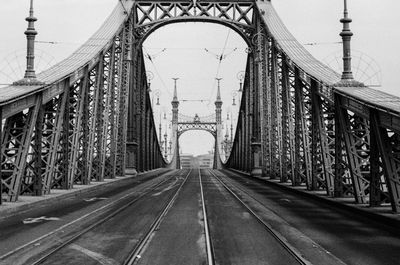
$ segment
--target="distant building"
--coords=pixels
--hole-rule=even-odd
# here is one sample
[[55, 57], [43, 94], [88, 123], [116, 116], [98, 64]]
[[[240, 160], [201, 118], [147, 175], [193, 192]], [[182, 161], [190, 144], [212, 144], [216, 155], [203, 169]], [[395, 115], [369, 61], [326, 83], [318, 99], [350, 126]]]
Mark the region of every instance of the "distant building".
[[214, 155], [211, 153], [207, 154], [201, 155], [195, 157], [191, 154], [181, 154], [180, 157], [181, 167], [182, 169], [195, 168], [212, 168], [213, 166]]
[[205, 155], [200, 155], [196, 157], [198, 161], [199, 167], [200, 168], [213, 168], [214, 156], [214, 154], [203, 154]]
[[184, 169], [192, 168], [192, 163], [194, 156], [191, 154], [180, 154], [180, 160], [181, 168]]

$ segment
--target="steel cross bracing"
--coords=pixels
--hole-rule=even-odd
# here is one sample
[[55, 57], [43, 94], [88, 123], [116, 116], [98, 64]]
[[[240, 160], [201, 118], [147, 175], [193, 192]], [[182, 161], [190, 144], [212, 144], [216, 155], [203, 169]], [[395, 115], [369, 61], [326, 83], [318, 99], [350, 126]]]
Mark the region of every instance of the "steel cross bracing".
[[212, 115], [204, 117], [200, 117], [196, 115], [192, 117], [185, 115], [179, 114], [178, 118], [177, 129], [177, 134], [178, 138], [185, 132], [192, 130], [202, 130], [206, 131], [210, 133], [215, 137], [217, 137], [217, 123], [215, 115]]
[[254, 19], [255, 6], [253, 1], [218, 1], [214, 0], [200, 1], [157, 1], [137, 0], [134, 5], [135, 28], [135, 32], [138, 38], [143, 38], [151, 32], [163, 25], [175, 22], [183, 22], [198, 21], [220, 23], [224, 24], [230, 27], [244, 35], [250, 36], [254, 27], [253, 17]]
[[[295, 186], [306, 186], [308, 190], [325, 190], [329, 196], [340, 197], [354, 197], [356, 203], [368, 203], [372, 206], [390, 204], [393, 211], [398, 212], [400, 208], [400, 166], [399, 161], [400, 139], [400, 99], [366, 87], [354, 87], [341, 84], [337, 74], [327, 74], [330, 70], [325, 68], [306, 52], [284, 27], [268, 1], [256, 1], [261, 15], [260, 21], [256, 21], [258, 32], [252, 36], [253, 54], [249, 55], [244, 86], [244, 92], [235, 139], [227, 166], [240, 170], [251, 172], [257, 175], [272, 178], [279, 178], [281, 182], [289, 182]], [[261, 138], [261, 175], [257, 172], [258, 144]], [[250, 83], [254, 80], [257, 84], [257, 89]], [[261, 117], [257, 117], [254, 113], [261, 113]], [[250, 150], [252, 156], [246, 156]], [[246, 104], [251, 104], [250, 110]], [[251, 139], [251, 146], [247, 139]]]
[[[275, 11], [270, 1], [121, 1], [101, 28], [80, 48], [68, 58], [36, 77], [45, 85], [16, 85], [0, 90], [0, 111], [2, 118], [1, 151], [2, 199], [15, 202], [21, 194], [41, 195], [49, 193], [53, 189], [67, 189], [78, 183], [84, 184], [155, 168], [167, 166], [158, 143], [148, 91], [142, 47], [143, 41], [156, 29], [169, 23], [194, 21], [218, 23], [230, 27], [240, 34], [249, 46], [249, 51], [237, 127], [230, 156], [225, 166], [249, 172], [256, 176], [273, 178], [312, 190], [323, 190], [331, 197], [353, 197], [356, 203], [368, 203], [372, 206], [390, 205], [393, 211], [400, 212], [400, 99], [371, 88], [340, 83], [340, 75], [313, 58], [288, 31]], [[180, 134], [187, 129], [203, 129], [215, 133], [213, 118], [202, 123], [180, 124]], [[174, 160], [179, 162], [179, 145], [176, 141]]]

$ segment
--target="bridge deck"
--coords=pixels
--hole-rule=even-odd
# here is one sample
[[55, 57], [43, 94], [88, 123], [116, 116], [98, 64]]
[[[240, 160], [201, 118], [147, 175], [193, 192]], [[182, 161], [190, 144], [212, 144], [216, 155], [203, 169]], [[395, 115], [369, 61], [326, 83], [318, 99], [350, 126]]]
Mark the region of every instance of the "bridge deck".
[[[109, 190], [97, 191], [96, 197], [75, 196], [59, 203], [39, 208], [30, 208], [28, 212], [20, 212], [13, 217], [0, 221], [0, 256], [30, 241], [26, 246], [14, 252], [6, 258], [0, 258], [0, 263], [21, 264], [21, 260], [31, 261], [46, 253], [89, 225], [106, 218], [91, 229], [53, 254], [43, 264], [98, 264], [96, 257], [116, 261], [112, 264], [119, 264], [147, 232], [157, 216], [162, 216], [146, 245], [140, 249], [138, 264], [166, 264], [184, 264], [187, 260], [206, 261], [204, 230], [204, 220], [208, 220], [210, 237], [214, 251], [214, 260], [220, 264], [271, 264], [282, 264], [282, 260], [287, 261], [291, 256], [263, 226], [263, 222], [269, 226], [273, 234], [283, 239], [287, 247], [313, 264], [343, 264], [341, 260], [347, 264], [395, 264], [400, 257], [400, 241], [398, 237], [378, 224], [366, 218], [359, 218], [354, 212], [338, 211], [325, 203], [306, 198], [294, 193], [283, 193], [262, 180], [242, 176], [228, 172], [199, 170], [195, 169], [191, 172], [183, 170], [157, 176], [155, 172], [123, 182], [126, 185], [112, 185]], [[173, 198], [175, 198], [165, 214], [160, 215], [164, 206]], [[47, 216], [46, 220], [37, 217], [37, 222], [30, 223], [24, 218]], [[254, 212], [262, 221], [257, 221], [248, 209]], [[202, 201], [205, 205], [207, 214], [202, 213]], [[125, 210], [114, 214], [114, 210], [121, 208]], [[284, 264], [304, 264], [292, 261]], [[234, 198], [233, 193], [241, 199]]]

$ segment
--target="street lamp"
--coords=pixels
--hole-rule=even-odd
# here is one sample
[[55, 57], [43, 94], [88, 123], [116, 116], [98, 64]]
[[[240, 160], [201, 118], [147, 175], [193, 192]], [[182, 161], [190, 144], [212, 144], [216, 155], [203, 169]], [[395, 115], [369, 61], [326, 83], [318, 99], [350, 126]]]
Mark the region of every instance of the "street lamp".
[[232, 97], [233, 102], [232, 100], [232, 106], [236, 106], [236, 103], [235, 98], [237, 94], [235, 91], [231, 91], [233, 92], [231, 94], [233, 98]]
[[151, 80], [153, 80], [154, 76], [154, 74], [150, 71], [146, 71], [145, 76], [146, 74], [147, 80], [148, 92], [152, 92], [151, 89]]
[[160, 99], [160, 94], [161, 94], [160, 90], [156, 90], [154, 94], [157, 96], [157, 100], [156, 105], [160, 106], [158, 105], [160, 105], [159, 97]]
[[243, 71], [241, 71], [237, 73], [237, 76], [236, 76], [239, 81], [239, 88], [238, 92], [242, 92], [243, 90], [242, 86], [243, 84], [243, 80], [245, 76], [245, 72]]

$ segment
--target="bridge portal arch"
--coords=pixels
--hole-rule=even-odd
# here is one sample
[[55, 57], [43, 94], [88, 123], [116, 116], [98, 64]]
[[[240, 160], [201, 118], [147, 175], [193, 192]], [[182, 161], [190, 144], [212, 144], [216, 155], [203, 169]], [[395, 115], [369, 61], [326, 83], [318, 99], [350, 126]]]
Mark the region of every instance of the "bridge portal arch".
[[169, 24], [187, 22], [200, 22], [221, 24], [230, 28], [236, 32], [242, 37], [250, 48], [252, 44], [251, 40], [256, 30], [256, 18], [255, 5], [254, 1], [227, 1], [223, 2], [217, 1], [172, 1], [139, 1], [135, 2], [133, 7], [134, 27], [134, 31], [135, 37], [139, 46], [146, 40], [151, 33], [160, 28]]

